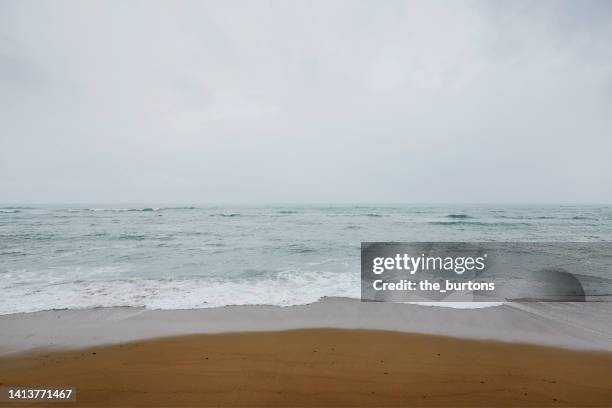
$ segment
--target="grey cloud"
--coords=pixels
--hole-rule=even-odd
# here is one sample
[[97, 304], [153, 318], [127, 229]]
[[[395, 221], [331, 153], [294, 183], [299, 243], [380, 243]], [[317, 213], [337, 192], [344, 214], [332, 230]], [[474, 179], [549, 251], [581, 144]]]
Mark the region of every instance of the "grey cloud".
[[608, 2], [484, 2], [218, 1], [103, 1], [3, 1], [0, 5], [0, 184], [3, 202], [586, 202], [612, 202], [612, 171], [607, 154], [612, 150], [610, 105], [612, 86], [612, 12]]

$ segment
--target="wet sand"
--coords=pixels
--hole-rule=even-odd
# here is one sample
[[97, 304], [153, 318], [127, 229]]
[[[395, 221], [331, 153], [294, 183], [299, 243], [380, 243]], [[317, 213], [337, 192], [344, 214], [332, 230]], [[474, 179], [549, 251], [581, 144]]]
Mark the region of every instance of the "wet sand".
[[327, 298], [313, 304], [287, 307], [269, 306], [235, 306], [190, 310], [153, 310], [126, 307], [73, 310], [57, 310], [0, 316], [0, 356], [30, 351], [41, 348], [50, 349], [80, 348], [155, 338], [193, 334], [209, 334], [233, 332], [268, 331], [315, 328], [386, 330], [474, 339], [525, 343], [586, 350], [612, 351], [612, 303], [585, 302], [581, 303], [515, 303], [479, 309], [460, 309], [444, 307], [372, 302], [362, 302], [357, 299]]
[[133, 342], [68, 351], [32, 352], [0, 358], [0, 381], [3, 385], [70, 386], [77, 388], [77, 404], [69, 403], [65, 406], [488, 406], [612, 406], [612, 353], [574, 350], [523, 344], [484, 341], [386, 331], [322, 329], [305, 329], [287, 331], [192, 335]]

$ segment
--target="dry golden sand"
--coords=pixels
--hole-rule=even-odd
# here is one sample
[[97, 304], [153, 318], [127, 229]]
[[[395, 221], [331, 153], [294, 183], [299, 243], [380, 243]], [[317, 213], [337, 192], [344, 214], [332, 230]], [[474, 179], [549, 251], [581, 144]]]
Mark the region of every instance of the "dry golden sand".
[[612, 353], [582, 352], [528, 345], [468, 340], [382, 331], [311, 329], [279, 332], [243, 333], [174, 337], [74, 351], [43, 353], [0, 359], [0, 384], [21, 386], [76, 386], [78, 402], [67, 406], [392, 406], [612, 406]]

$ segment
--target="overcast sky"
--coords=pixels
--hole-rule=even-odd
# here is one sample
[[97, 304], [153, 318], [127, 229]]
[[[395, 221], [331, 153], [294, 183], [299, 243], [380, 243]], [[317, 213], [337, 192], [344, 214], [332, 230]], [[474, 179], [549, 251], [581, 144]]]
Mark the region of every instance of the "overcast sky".
[[514, 1], [459, 2], [317, 1], [43, 1], [0, 1], [0, 202], [116, 203], [120, 202], [247, 203], [434, 202], [452, 203], [527, 203], [612, 202], [612, 2]]

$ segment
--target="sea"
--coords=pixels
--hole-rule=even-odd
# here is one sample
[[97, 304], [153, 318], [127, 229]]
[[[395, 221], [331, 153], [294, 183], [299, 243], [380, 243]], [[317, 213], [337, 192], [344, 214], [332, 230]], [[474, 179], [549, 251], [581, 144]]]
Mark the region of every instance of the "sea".
[[288, 306], [312, 303], [324, 297], [360, 298], [360, 249], [362, 241], [568, 242], [612, 242], [612, 206], [558, 205], [536, 206], [345, 205], [261, 206], [42, 205], [30, 206], [0, 205], [0, 315], [47, 310], [126, 306], [156, 309], [187, 309], [217, 307], [229, 305], [271, 305]]

